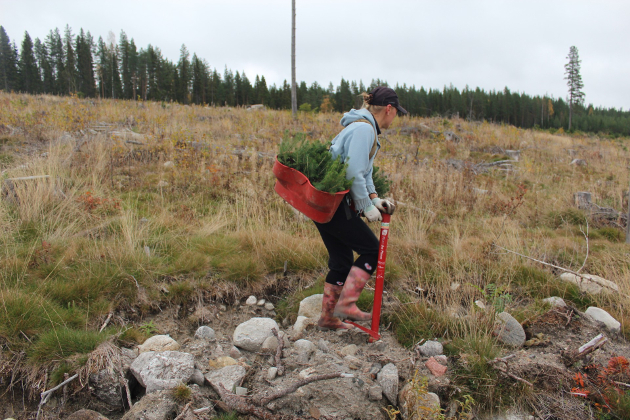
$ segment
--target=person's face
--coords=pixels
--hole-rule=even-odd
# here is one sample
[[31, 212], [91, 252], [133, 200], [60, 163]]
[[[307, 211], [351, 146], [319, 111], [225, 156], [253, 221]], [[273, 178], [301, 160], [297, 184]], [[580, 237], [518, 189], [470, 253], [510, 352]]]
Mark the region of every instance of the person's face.
[[385, 108], [385, 113], [381, 127], [385, 129], [389, 128], [389, 127], [397, 115], [397, 109], [391, 105], [387, 105], [386, 110]]

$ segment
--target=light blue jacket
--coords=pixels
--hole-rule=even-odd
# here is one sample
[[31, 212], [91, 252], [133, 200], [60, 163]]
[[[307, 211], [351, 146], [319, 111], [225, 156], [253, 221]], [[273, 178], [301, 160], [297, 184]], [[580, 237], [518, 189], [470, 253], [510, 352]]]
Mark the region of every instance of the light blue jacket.
[[[354, 179], [350, 192], [355, 209], [358, 213], [373, 204], [368, 195], [376, 192], [372, 178], [374, 159], [380, 148], [380, 142], [377, 141], [377, 152], [369, 159], [369, 155], [374, 143], [376, 127], [372, 114], [367, 109], [351, 110], [343, 115], [341, 123], [345, 128], [333, 139], [330, 149], [333, 159], [341, 156], [342, 160], [348, 163], [346, 179]], [[351, 124], [360, 119], [367, 119], [371, 124], [361, 123]]]

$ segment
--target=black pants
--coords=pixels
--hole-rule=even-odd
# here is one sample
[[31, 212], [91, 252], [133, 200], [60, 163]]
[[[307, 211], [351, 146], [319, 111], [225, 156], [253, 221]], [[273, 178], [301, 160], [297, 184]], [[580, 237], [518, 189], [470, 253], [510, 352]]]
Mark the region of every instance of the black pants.
[[[330, 270], [326, 278], [326, 283], [343, 286], [353, 264], [354, 265], [371, 274], [376, 268], [378, 258], [379, 240], [366, 224], [355, 212], [349, 209], [345, 199], [344, 199], [330, 222], [323, 224], [314, 222], [321, 236], [329, 254], [328, 266]], [[360, 256], [353, 262], [353, 251], [357, 252]]]

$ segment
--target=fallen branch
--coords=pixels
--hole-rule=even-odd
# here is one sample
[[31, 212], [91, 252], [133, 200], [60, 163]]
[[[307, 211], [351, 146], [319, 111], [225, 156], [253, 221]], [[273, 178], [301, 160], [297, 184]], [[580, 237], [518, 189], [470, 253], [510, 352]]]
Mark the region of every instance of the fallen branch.
[[225, 411], [236, 411], [240, 414], [251, 415], [264, 420], [299, 420], [299, 418], [291, 416], [278, 415], [274, 414], [267, 410], [250, 404], [246, 399], [231, 392], [226, 389], [220, 382], [216, 388], [216, 389], [224, 403], [217, 401], [217, 405]]
[[593, 352], [607, 342], [608, 340], [603, 334], [599, 334], [591, 340], [585, 344], [581, 346], [578, 350], [568, 351], [562, 353], [562, 357], [564, 362], [566, 366], [571, 366], [578, 360]]
[[278, 345], [276, 349], [275, 360], [277, 371], [278, 376], [283, 376], [284, 372], [284, 367], [281, 358], [284, 345], [284, 340], [280, 336], [278, 331], [274, 328], [272, 328], [272, 332], [277, 339]]
[[259, 405], [264, 406], [270, 402], [274, 400], [282, 397], [296, 391], [301, 387], [314, 382], [324, 380], [332, 379], [342, 377], [354, 377], [350, 374], [338, 373], [332, 373], [330, 374], [315, 375], [296, 382], [288, 388], [275, 392], [268, 396], [254, 396], [253, 401]]
[[183, 419], [186, 414], [189, 410], [191, 405], [192, 405], [192, 401], [185, 405], [182, 411], [174, 420], [179, 420]]
[[110, 321], [113, 315], [113, 312], [110, 312], [108, 315], [108, 316], [103, 324], [100, 329], [99, 332], [102, 332], [108, 324]]
[[45, 391], [41, 393], [41, 399], [38, 407], [38, 411], [36, 416], [36, 420], [40, 418], [41, 409], [45, 403], [46, 404], [53, 392], [63, 387], [78, 377], [80, 375], [76, 374], [71, 377], [67, 379], [55, 387], [49, 390]]

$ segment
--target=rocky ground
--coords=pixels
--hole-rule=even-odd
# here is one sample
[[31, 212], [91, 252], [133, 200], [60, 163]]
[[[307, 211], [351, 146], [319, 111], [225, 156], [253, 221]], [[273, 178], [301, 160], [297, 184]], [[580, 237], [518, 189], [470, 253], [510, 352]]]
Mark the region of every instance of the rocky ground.
[[[88, 390], [73, 396], [59, 389], [42, 407], [40, 418], [152, 420], [213, 418], [225, 411], [249, 412], [250, 418], [387, 419], [396, 412], [405, 419], [436, 418], [440, 405], [446, 418], [454, 418], [461, 409], [461, 394], [456, 384], [457, 357], [446, 357], [440, 341], [422, 341], [411, 350], [401, 347], [386, 327], [379, 342], [368, 343], [365, 334], [358, 331], [322, 332], [315, 327], [321, 305], [321, 295], [314, 295], [302, 301], [297, 321], [293, 325], [276, 323], [273, 303], [251, 297], [233, 306], [209, 305], [195, 311], [184, 320], [176, 315], [179, 309], [175, 307], [159, 312], [150, 322], [160, 332], [136, 347], [119, 348], [108, 342], [95, 352], [109, 355], [110, 366], [89, 377]], [[595, 309], [581, 313], [558, 298], [550, 299], [551, 309], [543, 316], [522, 325], [506, 312], [498, 314], [495, 335], [505, 345], [504, 358], [493, 363], [516, 392], [524, 384], [532, 389], [530, 406], [485, 417], [491, 419], [520, 419], [593, 418], [584, 407], [583, 400], [567, 392], [573, 383], [576, 363], [606, 365], [612, 357], [630, 355], [630, 345], [619, 333], [619, 326]], [[5, 395], [0, 414], [5, 418], [34, 418], [37, 407], [29, 407], [15, 395]], [[578, 355], [578, 348], [600, 334], [606, 342], [590, 354]], [[191, 326], [191, 319], [203, 320], [202, 327]], [[127, 390], [121, 377], [127, 378]]]

